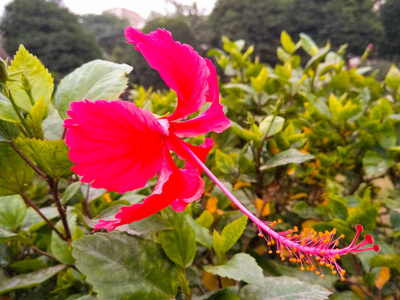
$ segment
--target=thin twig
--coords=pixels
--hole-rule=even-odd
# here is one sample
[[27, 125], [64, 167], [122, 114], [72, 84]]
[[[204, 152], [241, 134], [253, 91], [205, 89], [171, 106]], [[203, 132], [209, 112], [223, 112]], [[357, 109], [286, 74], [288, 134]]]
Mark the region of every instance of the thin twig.
[[85, 201], [83, 202], [82, 203], [82, 207], [86, 214], [91, 220], [92, 218], [92, 216], [89, 204], [89, 203], [88, 199], [89, 201], [90, 184], [88, 184], [86, 195]]
[[41, 217], [52, 229], [54, 231], [58, 234], [61, 239], [67, 241], [67, 239], [55, 226], [40, 210], [27, 196], [23, 195], [21, 195], [24, 200], [26, 204], [33, 208]]
[[55, 203], [64, 227], [66, 236], [69, 243], [71, 242], [71, 234], [68, 223], [67, 219], [66, 212], [62, 206], [58, 194], [58, 182], [56, 181], [52, 178], [51, 177], [48, 181], [52, 192]]
[[44, 251], [43, 251], [35, 246], [33, 245], [31, 245], [31, 249], [40, 254], [48, 257], [54, 260], [58, 261], [58, 259], [52, 255]]

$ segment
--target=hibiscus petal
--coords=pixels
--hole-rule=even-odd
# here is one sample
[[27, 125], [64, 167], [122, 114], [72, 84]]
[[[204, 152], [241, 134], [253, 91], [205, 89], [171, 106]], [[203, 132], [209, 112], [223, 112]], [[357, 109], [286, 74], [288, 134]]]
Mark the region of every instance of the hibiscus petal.
[[171, 122], [171, 127], [175, 134], [180, 137], [190, 137], [202, 135], [210, 131], [213, 131], [217, 133], [223, 132], [225, 130], [230, 126], [230, 122], [223, 111], [223, 106], [219, 102], [219, 95], [217, 75], [215, 69], [210, 60], [206, 59], [207, 66], [210, 70], [210, 75], [208, 79], [210, 89], [207, 100], [212, 102], [210, 107], [203, 113], [195, 118], [187, 121], [177, 122]]
[[154, 214], [170, 205], [175, 200], [179, 197], [185, 187], [186, 182], [184, 177], [173, 161], [169, 152], [166, 148], [164, 151], [164, 157], [163, 166], [160, 172], [157, 183], [152, 195], [146, 197], [142, 204], [134, 204], [131, 206], [122, 207], [120, 212], [115, 215], [116, 220], [99, 220], [99, 223], [95, 227], [95, 231], [101, 228], [107, 229], [108, 231], [112, 231], [118, 226], [140, 220]]
[[128, 42], [136, 45], [135, 49], [141, 52], [147, 60], [151, 67], [159, 71], [160, 75], [169, 87], [177, 92], [178, 100], [178, 104], [174, 113], [167, 118], [170, 120], [176, 120], [185, 118], [190, 114], [199, 110], [206, 100], [212, 101], [208, 99], [213, 96], [213, 92], [209, 91], [209, 81], [210, 71], [205, 59], [200, 56], [191, 46], [174, 41], [170, 32], [162, 28], [148, 34], [145, 34], [129, 26], [125, 31]]
[[156, 175], [162, 165], [164, 144], [161, 133], [165, 130], [150, 112], [137, 108], [134, 104], [124, 101], [110, 101], [101, 100], [93, 102], [86, 100], [71, 103], [71, 110], [67, 112], [71, 119], [65, 120], [64, 126], [68, 128], [66, 135], [66, 144], [70, 147], [69, 156], [72, 162], [77, 164], [71, 169], [82, 177], [81, 181], [89, 183], [95, 188], [105, 188], [110, 191], [116, 191], [121, 193], [143, 187], [149, 179]]

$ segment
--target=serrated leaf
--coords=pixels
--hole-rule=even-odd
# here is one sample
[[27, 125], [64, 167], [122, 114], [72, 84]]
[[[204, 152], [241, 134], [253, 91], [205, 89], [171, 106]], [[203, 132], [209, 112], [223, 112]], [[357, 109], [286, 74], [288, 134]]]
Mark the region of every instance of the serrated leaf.
[[21, 194], [28, 186], [34, 175], [34, 171], [15, 151], [8, 143], [0, 143], [0, 157], [5, 157], [8, 159], [0, 159], [0, 196], [6, 196], [16, 194]]
[[236, 280], [241, 280], [245, 282], [263, 286], [263, 272], [260, 266], [256, 263], [255, 259], [248, 254], [244, 253], [240, 253], [235, 255], [228, 261], [221, 265], [215, 266], [205, 266], [205, 271], [223, 277], [227, 277]]
[[[53, 78], [47, 69], [45, 68], [37, 57], [31, 54], [21, 44], [14, 58], [9, 69], [9, 73], [13, 73], [22, 72], [29, 81], [30, 85], [32, 86], [31, 93], [34, 101], [36, 102], [40, 97], [44, 96], [44, 104], [46, 105], [50, 102], [54, 88]], [[8, 86], [17, 105], [26, 112], [30, 112], [32, 108], [31, 102], [25, 90], [21, 88], [22, 83], [18, 74], [14, 77], [11, 77], [16, 81], [9, 81]]]
[[61, 271], [67, 266], [63, 265], [57, 265], [52, 267], [44, 269], [39, 270], [31, 273], [20, 275], [14, 276], [11, 278], [0, 281], [0, 294], [8, 292], [14, 290], [28, 288], [36, 286], [44, 282]]
[[377, 255], [373, 256], [369, 262], [370, 267], [385, 267], [397, 269], [400, 269], [400, 254], [384, 254], [380, 255]]
[[234, 170], [236, 165], [233, 159], [230, 155], [224, 153], [218, 149], [216, 149], [215, 156], [215, 162], [218, 169], [225, 174], [232, 174], [232, 173]]
[[265, 165], [260, 168], [262, 170], [273, 168], [279, 166], [286, 165], [290, 163], [294, 163], [299, 164], [304, 162], [315, 158], [315, 156], [309, 154], [303, 153], [300, 151], [296, 149], [289, 149], [284, 151], [280, 152], [269, 160]]
[[390, 88], [396, 90], [399, 88], [400, 84], [400, 70], [393, 64], [392, 64], [385, 78], [386, 85]]
[[88, 99], [92, 101], [101, 99], [106, 100], [116, 100], [123, 93], [127, 86], [128, 80], [125, 75], [131, 72], [133, 68], [131, 66], [124, 64], [118, 64], [101, 60], [95, 60], [83, 65], [62, 79], [55, 95], [55, 104], [61, 118], [65, 119], [68, 117], [66, 113], [70, 106], [70, 102]]
[[69, 149], [66, 145], [64, 140], [56, 140], [52, 141], [44, 140], [38, 140], [34, 138], [32, 139], [24, 139], [23, 141], [26, 146], [26, 150], [29, 151], [31, 156], [34, 161], [43, 172], [50, 177], [54, 178], [57, 180], [62, 177], [66, 177], [72, 174], [71, 168], [73, 165], [68, 156]]
[[268, 137], [272, 136], [281, 131], [283, 128], [284, 123], [285, 119], [279, 116], [275, 116], [270, 115], [265, 118], [260, 124], [259, 128], [259, 132], [264, 136], [266, 135]]
[[97, 232], [94, 236], [85, 236], [73, 243], [73, 255], [76, 260], [76, 264], [79, 270], [83, 272], [87, 277], [87, 282], [93, 285], [93, 290], [98, 293], [98, 299], [151, 299], [167, 299], [174, 298], [177, 292], [177, 273], [174, 265], [165, 255], [161, 248], [157, 243], [137, 237], [122, 234], [110, 233], [106, 234]]
[[327, 299], [331, 293], [330, 291], [318, 285], [310, 284], [306, 283], [295, 278], [284, 276], [278, 277], [264, 277], [264, 285], [261, 287], [257, 285], [250, 284], [241, 289], [238, 296], [242, 299], [251, 300], [274, 300], [278, 299], [283, 300], [322, 300]]
[[194, 230], [187, 221], [184, 213], [178, 213], [169, 207], [162, 211], [163, 218], [174, 227], [174, 229], [160, 232], [158, 237], [164, 251], [168, 257], [170, 259], [175, 263], [183, 268], [190, 266], [196, 253], [196, 242]]
[[0, 197], [0, 224], [7, 229], [12, 230], [16, 229], [23, 223], [27, 209], [23, 199], [18, 195], [11, 195], [13, 196]]
[[14, 139], [18, 137], [19, 133], [18, 127], [14, 124], [13, 123], [1, 120], [0, 121], [0, 142], [10, 142], [14, 140]]
[[9, 101], [4, 95], [0, 93], [0, 120], [6, 121], [14, 123], [20, 123], [20, 121], [12, 105]]
[[206, 247], [210, 249], [212, 244], [212, 238], [209, 232], [209, 230], [198, 224], [190, 215], [186, 214], [186, 219], [189, 223], [192, 228], [193, 228], [195, 234], [195, 238], [197, 242]]
[[224, 253], [230, 249], [238, 240], [243, 233], [245, 229], [247, 222], [247, 216], [242, 216], [225, 226], [220, 235], [215, 229], [213, 235], [213, 246], [214, 250], [218, 253]]
[[40, 139], [44, 139], [42, 128], [42, 122], [44, 118], [46, 112], [46, 108], [44, 104], [44, 98], [42, 95], [32, 108], [30, 113], [27, 118], [27, 122], [30, 128], [33, 132], [35, 137]]

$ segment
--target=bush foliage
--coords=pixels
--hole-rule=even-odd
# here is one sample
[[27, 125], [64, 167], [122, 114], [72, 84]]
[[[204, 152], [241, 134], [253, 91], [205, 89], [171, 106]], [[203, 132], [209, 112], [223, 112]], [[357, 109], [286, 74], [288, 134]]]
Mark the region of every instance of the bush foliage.
[[[86, 64], [62, 79], [55, 92], [52, 77], [37, 58], [21, 46], [3, 79], [0, 110], [0, 295], [21, 299], [307, 299], [318, 299], [350, 299], [355, 296], [372, 299], [390, 296], [399, 297], [399, 256], [400, 118], [400, 71], [394, 64], [382, 82], [378, 82], [369, 68], [358, 66], [347, 70], [344, 59], [345, 47], [333, 51], [329, 43], [321, 48], [307, 35], [301, 34], [297, 43], [284, 31], [276, 55], [281, 62], [271, 67], [251, 58], [253, 46], [246, 48], [244, 40], [223, 39], [223, 50], [215, 49], [209, 51], [224, 72], [220, 85], [221, 100], [232, 123], [231, 128], [220, 135], [210, 134], [216, 143], [206, 163], [244, 205], [262, 219], [271, 221], [281, 219], [280, 229], [285, 230], [295, 226], [323, 231], [337, 228], [338, 234], [345, 234], [341, 247], [353, 240], [355, 224], [362, 224], [366, 233], [372, 234], [382, 250], [378, 253], [369, 251], [342, 257], [339, 263], [347, 272], [344, 281], [324, 267], [325, 280], [310, 272], [302, 272], [297, 264], [280, 261], [279, 255], [270, 253], [266, 241], [257, 236], [258, 231], [211, 181], [205, 177], [205, 194], [180, 214], [168, 208], [143, 220], [122, 227], [117, 232], [90, 234], [98, 219], [114, 215], [121, 206], [139, 202], [152, 191], [152, 184], [138, 191], [120, 194], [90, 187], [72, 173], [62, 125], [70, 103], [84, 98], [114, 100], [125, 90], [131, 66], [98, 60]], [[138, 86], [131, 93], [133, 103], [160, 115], [172, 111], [177, 99], [174, 92], [157, 92]], [[301, 61], [299, 50], [308, 53], [307, 61]], [[202, 138], [192, 138], [190, 143], [201, 144]]]

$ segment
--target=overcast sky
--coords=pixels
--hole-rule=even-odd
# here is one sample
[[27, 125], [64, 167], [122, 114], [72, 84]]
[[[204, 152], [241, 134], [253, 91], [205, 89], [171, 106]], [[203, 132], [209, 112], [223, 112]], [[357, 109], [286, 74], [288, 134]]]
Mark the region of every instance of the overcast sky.
[[[154, 11], [165, 14], [168, 11], [173, 11], [173, 6], [165, 4], [164, 0], [113, 0], [109, 1], [103, 0], [63, 0], [66, 6], [73, 12], [77, 14], [101, 14], [105, 10], [112, 8], [122, 7], [133, 11], [145, 18], [149, 17], [150, 12]], [[215, 4], [216, 0], [177, 0], [176, 2], [187, 5], [197, 1], [198, 10], [204, 10], [206, 14], [211, 12]], [[0, 9], [2, 14], [5, 5], [12, 0], [0, 0]]]

